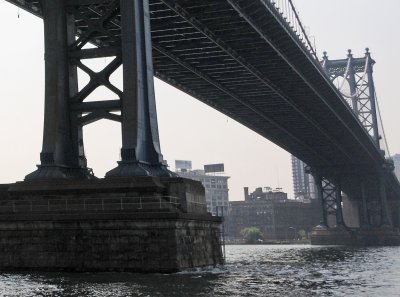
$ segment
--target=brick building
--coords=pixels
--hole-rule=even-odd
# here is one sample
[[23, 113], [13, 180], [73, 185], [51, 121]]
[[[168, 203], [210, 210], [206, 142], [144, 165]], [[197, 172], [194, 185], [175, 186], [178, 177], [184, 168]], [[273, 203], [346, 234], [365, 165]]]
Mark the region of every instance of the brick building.
[[274, 191], [268, 187], [264, 192], [261, 188], [257, 188], [253, 193], [248, 193], [248, 188], [245, 188], [245, 201], [234, 201], [230, 202], [230, 211], [225, 223], [226, 229], [226, 234], [228, 239], [242, 239], [241, 230], [248, 227], [257, 227], [263, 232], [265, 240], [290, 240], [298, 237], [298, 231], [303, 230], [310, 232], [313, 227], [318, 225], [320, 216], [319, 213], [318, 202], [313, 200], [306, 203], [299, 201], [287, 199], [287, 194], [278, 189]]

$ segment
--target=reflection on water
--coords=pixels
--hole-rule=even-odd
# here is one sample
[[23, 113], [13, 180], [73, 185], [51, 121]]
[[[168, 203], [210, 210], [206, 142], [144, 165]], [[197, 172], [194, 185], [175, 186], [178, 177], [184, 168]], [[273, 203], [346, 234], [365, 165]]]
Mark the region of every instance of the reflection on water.
[[354, 248], [332, 247], [290, 246], [227, 246], [227, 266], [219, 268], [199, 270], [170, 275], [154, 274], [109, 273], [85, 274], [50, 273], [0, 273], [0, 296], [94, 296], [98, 297], [109, 296], [169, 296], [173, 297], [194, 296], [382, 296], [400, 296], [400, 259], [398, 255], [400, 251], [399, 247], [383, 248]]

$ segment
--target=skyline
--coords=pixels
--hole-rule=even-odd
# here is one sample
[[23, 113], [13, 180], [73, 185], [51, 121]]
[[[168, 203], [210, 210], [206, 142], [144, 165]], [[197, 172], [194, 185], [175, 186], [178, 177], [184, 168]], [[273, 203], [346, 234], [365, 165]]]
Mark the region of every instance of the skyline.
[[[243, 200], [243, 187], [248, 186], [252, 189], [259, 186], [281, 187], [292, 196], [290, 155], [267, 140], [229, 118], [187, 95], [156, 79], [156, 92], [160, 137], [163, 155], [173, 170], [175, 159], [193, 160], [193, 168], [202, 168], [203, 164], [216, 163], [225, 163], [226, 173], [230, 177], [230, 200]], [[22, 180], [25, 175], [33, 171], [38, 163], [42, 139], [44, 82], [42, 21], [21, 10], [18, 18], [18, 8], [3, 1], [0, 6], [2, 28], [6, 28], [5, 23], [14, 26], [14, 32], [3, 31], [4, 40], [15, 46], [6, 46], [0, 49], [3, 58], [2, 85], [0, 95], [4, 100], [5, 107], [1, 111], [2, 124], [1, 133], [9, 145], [2, 147], [1, 167], [7, 169], [0, 173], [1, 183]], [[394, 112], [400, 109], [396, 99], [394, 75], [390, 75], [389, 69], [395, 69], [400, 62], [393, 59], [400, 46], [392, 36], [399, 35], [395, 25], [386, 23], [395, 20], [395, 16], [390, 17], [400, 5], [392, 0], [386, 2], [387, 6], [383, 7], [370, 0], [366, 1], [356, 0], [350, 3], [341, 0], [330, 3], [326, 0], [323, 7], [317, 5], [317, 0], [297, 0], [295, 3], [305, 25], [311, 28], [311, 35], [315, 36], [319, 57], [324, 49], [332, 59], [346, 58], [347, 48], [352, 48], [355, 57], [363, 56], [365, 47], [370, 47], [373, 57], [377, 62], [375, 69], [375, 81], [382, 114], [392, 155], [400, 151], [400, 140], [396, 138], [396, 127], [399, 123]], [[105, 121], [99, 121], [85, 128], [85, 146], [89, 167], [93, 167], [95, 172], [99, 177], [115, 166], [119, 156], [121, 141], [119, 124]], [[368, 30], [360, 30], [355, 25], [360, 21], [353, 17], [354, 8], [359, 8], [359, 14], [369, 20], [368, 24], [363, 24]], [[329, 12], [329, 16], [340, 20], [328, 22], [325, 13], [316, 14], [316, 7]], [[388, 15], [373, 18], [380, 10]], [[107, 139], [99, 139], [99, 134]], [[97, 64], [101, 66], [102, 62], [98, 60]], [[99, 93], [105, 96], [107, 92]]]

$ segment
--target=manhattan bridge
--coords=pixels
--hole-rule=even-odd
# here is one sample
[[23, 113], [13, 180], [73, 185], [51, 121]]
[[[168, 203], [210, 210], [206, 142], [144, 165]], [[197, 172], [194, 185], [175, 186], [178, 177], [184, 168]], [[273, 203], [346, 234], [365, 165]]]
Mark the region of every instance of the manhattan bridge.
[[[313, 234], [315, 243], [349, 242], [357, 236], [362, 243], [383, 244], [400, 244], [398, 231], [400, 211], [400, 184], [393, 172], [394, 167], [389, 155], [380, 118], [373, 78], [373, 66], [375, 62], [368, 48], [362, 57], [355, 57], [351, 51], [343, 59], [331, 60], [326, 53], [320, 58], [291, 0], [22, 0], [6, 0], [43, 19], [45, 42], [45, 123], [40, 165], [36, 171], [27, 175], [25, 181], [29, 183], [56, 180], [90, 180], [94, 178], [87, 166], [83, 142], [83, 127], [98, 120], [105, 119], [121, 123], [122, 142], [121, 159], [116, 167], [108, 172], [104, 180], [119, 178], [144, 177], [174, 178], [174, 174], [167, 169], [160, 148], [155, 104], [153, 75], [237, 121], [289, 152], [307, 164], [307, 170], [313, 175], [321, 207], [321, 222]], [[359, 221], [358, 228], [348, 229], [343, 216], [343, 196], [353, 205], [352, 210]], [[84, 100], [99, 87], [106, 87], [115, 94], [104, 101], [90, 102]], [[102, 71], [96, 72], [85, 64], [87, 60], [106, 57], [111, 61]], [[110, 76], [123, 65], [123, 88], [118, 88], [110, 82]], [[78, 68], [90, 77], [89, 83], [79, 90]], [[333, 224], [328, 222], [328, 217], [334, 218]]]

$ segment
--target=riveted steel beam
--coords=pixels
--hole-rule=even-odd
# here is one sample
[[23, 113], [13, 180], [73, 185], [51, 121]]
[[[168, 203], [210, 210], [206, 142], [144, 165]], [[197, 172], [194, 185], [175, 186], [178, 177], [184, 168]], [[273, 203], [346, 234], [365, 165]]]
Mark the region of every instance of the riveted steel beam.
[[71, 105], [71, 110], [73, 111], [82, 113], [89, 112], [97, 110], [112, 111], [121, 111], [121, 101], [119, 100], [107, 100], [105, 101], [89, 102], [75, 103]]
[[98, 111], [94, 111], [80, 118], [79, 121], [78, 121], [81, 126], [87, 125], [102, 119], [107, 119], [112, 121], [121, 122], [122, 122], [122, 117], [118, 115], [110, 113], [105, 111], [97, 110]]
[[120, 56], [121, 54], [121, 48], [119, 47], [110, 47], [103, 48], [83, 49], [69, 52], [69, 56], [72, 58], [81, 59], [85, 59], [102, 58], [107, 57]]

